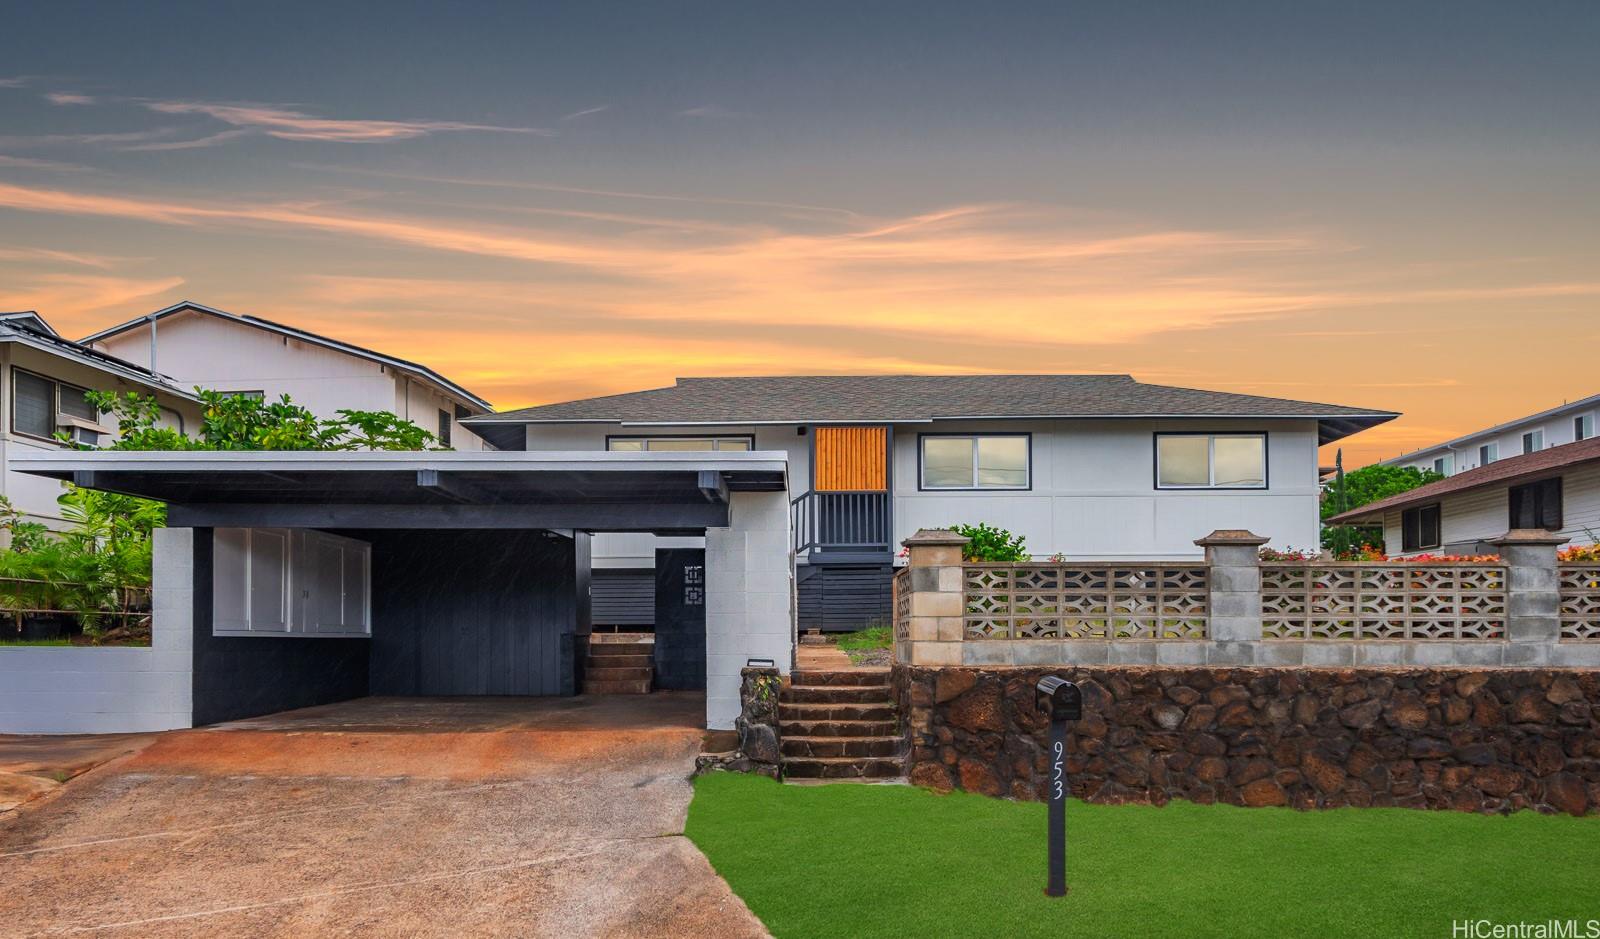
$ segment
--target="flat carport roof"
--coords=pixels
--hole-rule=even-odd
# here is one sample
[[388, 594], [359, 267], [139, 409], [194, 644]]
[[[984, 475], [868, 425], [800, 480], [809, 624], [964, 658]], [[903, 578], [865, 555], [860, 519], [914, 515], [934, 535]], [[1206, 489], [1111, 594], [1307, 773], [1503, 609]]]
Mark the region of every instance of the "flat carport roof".
[[782, 451], [696, 453], [674, 452], [511, 451], [478, 452], [124, 451], [19, 452], [9, 455], [13, 469], [86, 487], [168, 502], [173, 527], [266, 526], [339, 528], [548, 528], [614, 531], [687, 532], [728, 525], [728, 492], [744, 491], [785, 492], [788, 460]]

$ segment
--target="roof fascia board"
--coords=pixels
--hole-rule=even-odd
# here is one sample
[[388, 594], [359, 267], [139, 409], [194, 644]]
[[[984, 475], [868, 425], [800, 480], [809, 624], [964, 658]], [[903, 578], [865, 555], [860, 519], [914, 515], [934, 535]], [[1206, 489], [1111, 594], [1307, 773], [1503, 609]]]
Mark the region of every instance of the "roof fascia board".
[[426, 469], [479, 472], [578, 471], [589, 472], [630, 471], [682, 472], [692, 470], [787, 472], [787, 455], [782, 451], [720, 452], [713, 458], [689, 452], [523, 451], [431, 451], [409, 452], [381, 451], [347, 452], [307, 451], [19, 451], [7, 457], [17, 468], [51, 472], [87, 471], [128, 472], [324, 471], [337, 472], [409, 472]]

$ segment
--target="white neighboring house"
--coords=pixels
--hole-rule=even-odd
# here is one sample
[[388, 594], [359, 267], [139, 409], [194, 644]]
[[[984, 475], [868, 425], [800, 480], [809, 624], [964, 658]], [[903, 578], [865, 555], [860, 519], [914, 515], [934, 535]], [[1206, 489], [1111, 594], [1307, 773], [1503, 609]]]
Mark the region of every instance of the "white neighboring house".
[[[1281, 547], [1305, 547], [1318, 541], [1318, 447], [1398, 416], [1394, 412], [1146, 384], [1125, 375], [970, 375], [966, 376], [812, 376], [680, 379], [672, 387], [540, 406], [475, 418], [467, 423], [501, 449], [554, 450], [784, 451], [790, 470], [800, 628], [854, 628], [887, 618], [890, 574], [901, 541], [919, 529], [985, 522], [1021, 534], [1035, 558], [1061, 554], [1073, 559], [1182, 559], [1201, 555], [1193, 541], [1217, 529], [1249, 528]], [[624, 627], [651, 623], [655, 549], [696, 546], [697, 541], [640, 534], [594, 537], [594, 624]]]
[[1569, 537], [1571, 545], [1600, 543], [1600, 438], [1588, 438], [1502, 459], [1335, 516], [1329, 521], [1338, 524], [1382, 524], [1388, 553], [1398, 556], [1426, 553], [1475, 554], [1495, 553], [1496, 549], [1485, 542], [1512, 529], [1546, 529]]
[[437, 435], [445, 446], [464, 451], [488, 449], [480, 437], [461, 426], [462, 419], [492, 411], [490, 403], [425, 366], [254, 316], [239, 315], [186, 301], [97, 332], [83, 340], [86, 345], [178, 378], [186, 387], [261, 395], [270, 401], [284, 394], [321, 417], [332, 418], [339, 409], [390, 411]]
[[1488, 465], [1496, 461], [1570, 443], [1594, 438], [1600, 414], [1600, 393], [1540, 412], [1477, 431], [1387, 460], [1380, 461], [1381, 465], [1427, 469], [1449, 476]]
[[199, 424], [201, 409], [199, 401], [174, 379], [60, 336], [37, 312], [0, 313], [0, 385], [6, 405], [0, 415], [0, 457], [7, 467], [0, 481], [0, 492], [30, 519], [58, 530], [66, 527], [57, 499], [64, 489], [59, 482], [11, 470], [11, 456], [20, 451], [58, 450], [66, 447], [54, 435], [65, 432], [81, 443], [97, 447], [116, 439], [115, 420], [98, 412], [85, 398], [86, 391], [134, 392], [155, 397], [161, 406], [161, 425], [187, 431]]

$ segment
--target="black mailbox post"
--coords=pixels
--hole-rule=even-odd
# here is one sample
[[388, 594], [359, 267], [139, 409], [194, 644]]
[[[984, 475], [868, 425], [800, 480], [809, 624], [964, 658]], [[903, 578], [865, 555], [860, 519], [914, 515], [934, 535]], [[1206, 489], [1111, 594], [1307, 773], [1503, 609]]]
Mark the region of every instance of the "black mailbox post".
[[1050, 765], [1047, 824], [1048, 856], [1048, 877], [1045, 892], [1047, 896], [1058, 897], [1066, 895], [1065, 860], [1065, 811], [1067, 790], [1064, 766], [1068, 722], [1082, 719], [1082, 692], [1075, 683], [1056, 676], [1046, 676], [1037, 683], [1038, 704], [1050, 715]]

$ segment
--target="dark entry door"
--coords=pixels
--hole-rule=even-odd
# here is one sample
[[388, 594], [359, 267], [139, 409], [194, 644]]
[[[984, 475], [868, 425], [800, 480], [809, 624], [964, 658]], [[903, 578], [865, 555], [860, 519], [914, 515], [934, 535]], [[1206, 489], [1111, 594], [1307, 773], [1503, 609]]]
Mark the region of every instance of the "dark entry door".
[[705, 551], [700, 548], [657, 548], [655, 567], [655, 683], [658, 688], [673, 690], [704, 690], [706, 682]]

